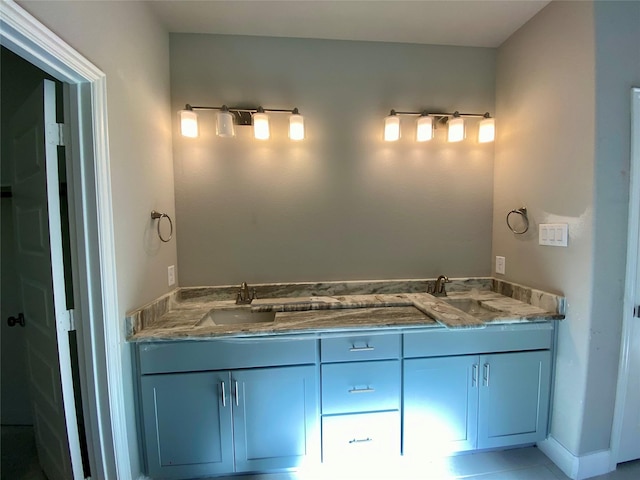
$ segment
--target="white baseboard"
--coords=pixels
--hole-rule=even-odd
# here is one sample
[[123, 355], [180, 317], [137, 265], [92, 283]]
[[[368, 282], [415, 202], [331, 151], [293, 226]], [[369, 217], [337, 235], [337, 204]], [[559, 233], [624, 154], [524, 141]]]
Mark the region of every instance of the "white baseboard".
[[610, 463], [611, 459], [611, 450], [606, 450], [600, 451], [581, 456], [575, 456], [561, 444], [551, 436], [545, 440], [537, 443], [538, 448], [550, 459], [569, 477], [574, 480], [584, 480], [596, 476], [605, 474], [611, 471]]

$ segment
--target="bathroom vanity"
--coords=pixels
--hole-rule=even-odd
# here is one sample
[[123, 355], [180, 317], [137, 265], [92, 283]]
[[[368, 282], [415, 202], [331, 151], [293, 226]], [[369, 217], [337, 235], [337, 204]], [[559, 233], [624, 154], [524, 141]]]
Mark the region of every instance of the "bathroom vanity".
[[[444, 301], [419, 292], [340, 295], [324, 296], [326, 306], [312, 296], [269, 297], [251, 307], [255, 312], [277, 311], [274, 321], [260, 324], [214, 325], [208, 319], [212, 310], [235, 308], [211, 294], [192, 297], [195, 292], [185, 292], [182, 305], [174, 298], [141, 309], [130, 316], [139, 391], [140, 434], [148, 475], [152, 478], [189, 478], [248, 472], [269, 472], [315, 464], [377, 459], [420, 459], [425, 456], [536, 443], [547, 435], [556, 320], [562, 318], [563, 298], [540, 298], [540, 302], [557, 302], [553, 312], [492, 291], [462, 290]], [[466, 313], [452, 306], [464, 299], [476, 302]], [[501, 311], [489, 309], [496, 301], [512, 305]], [[447, 326], [433, 318], [445, 315], [455, 326]]]

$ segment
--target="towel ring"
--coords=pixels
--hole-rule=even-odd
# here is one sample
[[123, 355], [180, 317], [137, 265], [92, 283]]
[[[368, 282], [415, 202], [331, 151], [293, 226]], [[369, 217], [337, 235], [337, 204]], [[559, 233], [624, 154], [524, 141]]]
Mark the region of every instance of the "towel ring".
[[[172, 220], [168, 214], [159, 212], [152, 210], [151, 213], [151, 219], [158, 219], [157, 226], [157, 232], [159, 237], [161, 241], [167, 243], [172, 239], [173, 233], [173, 225]], [[162, 235], [160, 229], [160, 225], [162, 218], [167, 218], [169, 222], [170, 226], [170, 231], [169, 236], [166, 240]]]
[[[511, 210], [506, 217], [506, 222], [509, 229], [515, 234], [521, 235], [527, 232], [529, 228], [529, 223], [526, 206], [520, 208]], [[515, 214], [521, 216], [524, 222], [524, 229], [519, 231], [514, 228], [510, 223], [510, 215]]]

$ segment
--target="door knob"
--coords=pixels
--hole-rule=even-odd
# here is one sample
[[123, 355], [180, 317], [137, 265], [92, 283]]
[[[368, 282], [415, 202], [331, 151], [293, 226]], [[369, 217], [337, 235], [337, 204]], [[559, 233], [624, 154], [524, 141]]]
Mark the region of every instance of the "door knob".
[[10, 327], [14, 327], [17, 323], [18, 324], [23, 327], [25, 326], [25, 318], [23, 313], [19, 313], [17, 318], [12, 316], [8, 318], [7, 322]]

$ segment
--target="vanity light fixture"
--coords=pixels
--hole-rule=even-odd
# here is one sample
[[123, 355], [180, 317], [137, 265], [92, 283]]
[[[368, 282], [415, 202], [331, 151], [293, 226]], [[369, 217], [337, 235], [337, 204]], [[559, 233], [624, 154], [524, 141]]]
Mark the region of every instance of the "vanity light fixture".
[[232, 113], [231, 113], [226, 105], [223, 105], [220, 110], [216, 115], [216, 134], [221, 137], [235, 137], [234, 118]]
[[179, 111], [181, 134], [186, 137], [194, 138], [198, 136], [198, 116], [195, 110], [216, 110], [216, 134], [221, 137], [235, 137], [235, 126], [253, 126], [254, 139], [266, 140], [270, 138], [269, 113], [289, 113], [289, 138], [296, 141], [303, 140], [305, 136], [304, 118], [299, 112], [297, 108], [289, 109], [268, 109], [260, 106], [256, 108], [230, 107], [223, 105], [219, 107], [205, 106], [194, 106], [187, 104], [184, 110]]
[[186, 137], [194, 138], [198, 136], [198, 128], [197, 115], [188, 105], [185, 110], [181, 110], [179, 114], [181, 125], [181, 134]]
[[253, 114], [253, 126], [254, 138], [260, 140], [268, 140], [270, 137], [270, 133], [269, 116], [267, 115], [262, 107], [258, 107], [257, 112]]
[[433, 138], [434, 130], [433, 118], [425, 111], [420, 116], [416, 121], [416, 141], [421, 142], [429, 141]]
[[453, 115], [448, 121], [448, 142], [457, 142], [462, 141], [465, 137], [465, 126], [464, 119], [460, 116], [459, 112], [455, 111]]
[[495, 119], [490, 117], [488, 111], [484, 116], [483, 120], [481, 120], [479, 124], [478, 135], [478, 143], [484, 143], [491, 142], [495, 140]]
[[289, 137], [291, 140], [298, 141], [303, 140], [305, 136], [304, 117], [300, 115], [298, 109], [294, 107], [292, 114], [289, 118]]
[[416, 116], [416, 134], [415, 138], [417, 142], [423, 142], [430, 141], [434, 136], [434, 132], [437, 127], [438, 123], [447, 124], [448, 129], [447, 138], [449, 142], [458, 142], [463, 140], [466, 136], [466, 124], [465, 119], [470, 118], [482, 118], [479, 124], [478, 142], [483, 143], [494, 141], [495, 137], [495, 119], [491, 117], [488, 112], [484, 114], [466, 113], [460, 113], [456, 111], [452, 113], [432, 113], [427, 110], [419, 111], [401, 111], [391, 110], [390, 114], [384, 119], [384, 140], [390, 142], [399, 140], [401, 133], [400, 116]]
[[385, 118], [384, 127], [384, 141], [391, 142], [399, 140], [400, 136], [400, 119], [397, 115], [396, 111], [392, 109], [389, 115]]

